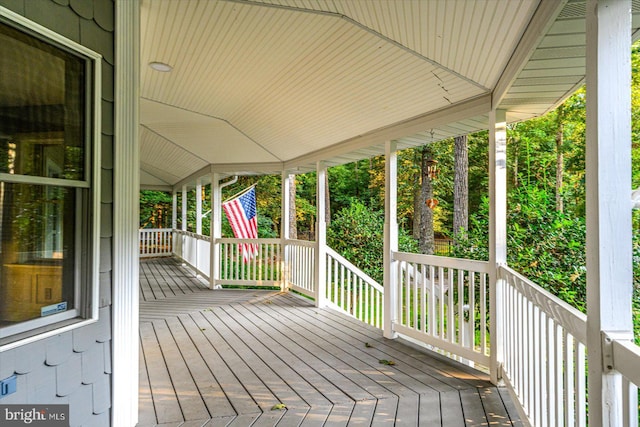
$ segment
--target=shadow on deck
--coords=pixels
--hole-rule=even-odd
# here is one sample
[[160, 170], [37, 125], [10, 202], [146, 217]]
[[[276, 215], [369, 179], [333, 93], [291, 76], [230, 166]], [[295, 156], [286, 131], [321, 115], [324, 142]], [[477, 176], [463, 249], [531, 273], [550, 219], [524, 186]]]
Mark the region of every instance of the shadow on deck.
[[521, 425], [514, 406], [506, 391], [493, 386], [485, 374], [426, 351], [419, 350], [395, 340], [383, 339], [381, 331], [330, 309], [317, 309], [310, 302], [290, 294], [260, 290], [209, 290], [204, 283], [172, 258], [141, 260], [140, 281], [140, 361], [139, 426], [211, 427], [218, 426], [366, 426], [370, 425], [437, 426]]

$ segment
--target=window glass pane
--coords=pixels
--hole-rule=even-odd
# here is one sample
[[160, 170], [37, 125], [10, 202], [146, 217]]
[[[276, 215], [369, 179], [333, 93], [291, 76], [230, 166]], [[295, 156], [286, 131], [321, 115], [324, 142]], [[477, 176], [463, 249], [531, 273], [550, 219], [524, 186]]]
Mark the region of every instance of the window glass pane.
[[74, 308], [74, 291], [75, 273], [74, 268], [76, 225], [76, 203], [82, 190], [72, 188], [27, 184], [0, 183], [0, 327], [61, 312]]
[[85, 179], [84, 165], [86, 152], [84, 145], [85, 123], [85, 62], [79, 58], [0, 23], [0, 172], [24, 175], [81, 180]]

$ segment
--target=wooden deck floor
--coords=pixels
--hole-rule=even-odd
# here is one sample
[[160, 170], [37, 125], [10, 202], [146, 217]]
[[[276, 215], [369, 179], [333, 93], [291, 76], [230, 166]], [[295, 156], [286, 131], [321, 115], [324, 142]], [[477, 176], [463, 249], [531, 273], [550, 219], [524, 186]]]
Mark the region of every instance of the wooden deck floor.
[[[521, 425], [513, 405], [506, 392], [491, 385], [484, 374], [436, 355], [382, 337], [380, 331], [330, 309], [318, 309], [300, 297], [271, 291], [239, 290], [209, 290], [187, 270], [171, 259], [152, 259], [141, 261], [139, 426], [211, 427], [286, 426], [502, 426]], [[384, 360], [393, 361], [392, 365], [380, 363]]]

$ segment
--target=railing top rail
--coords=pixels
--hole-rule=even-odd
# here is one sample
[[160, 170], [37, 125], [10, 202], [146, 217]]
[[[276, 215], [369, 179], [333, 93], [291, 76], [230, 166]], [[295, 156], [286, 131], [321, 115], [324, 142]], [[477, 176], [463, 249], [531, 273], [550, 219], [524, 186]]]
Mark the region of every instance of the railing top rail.
[[379, 283], [362, 271], [356, 266], [343, 257], [334, 250], [327, 246], [326, 251], [327, 255], [335, 259], [342, 264], [353, 273], [360, 278], [380, 292], [384, 294], [384, 288]]
[[210, 236], [205, 235], [201, 235], [194, 232], [179, 230], [174, 230], [177, 234], [195, 238], [196, 239], [201, 240], [210, 241]]
[[616, 339], [612, 341], [613, 351], [614, 368], [631, 382], [640, 387], [640, 371], [637, 366], [640, 366], [640, 347], [630, 340], [620, 340]]
[[431, 265], [448, 268], [456, 269], [460, 269], [477, 272], [485, 273], [489, 273], [489, 263], [485, 261], [470, 260], [466, 259], [446, 257], [434, 255], [417, 254], [404, 252], [394, 252], [392, 255], [394, 260], [422, 264]]
[[309, 247], [313, 247], [317, 246], [315, 241], [311, 241], [295, 239], [286, 239], [286, 244], [297, 246]]
[[228, 238], [221, 238], [216, 240], [220, 243], [234, 243], [241, 244], [245, 243], [258, 244], [262, 243], [269, 244], [281, 244], [281, 239], [275, 238], [264, 238], [250, 239]]
[[585, 345], [587, 341], [586, 335], [587, 327], [587, 316], [574, 307], [542, 288], [524, 276], [507, 266], [499, 266], [498, 273], [501, 279], [508, 279], [508, 276], [513, 276], [516, 280], [509, 283], [542, 310], [544, 311], [547, 316], [552, 318], [580, 342]]
[[170, 232], [174, 229], [168, 228], [141, 228], [140, 227], [139, 232]]

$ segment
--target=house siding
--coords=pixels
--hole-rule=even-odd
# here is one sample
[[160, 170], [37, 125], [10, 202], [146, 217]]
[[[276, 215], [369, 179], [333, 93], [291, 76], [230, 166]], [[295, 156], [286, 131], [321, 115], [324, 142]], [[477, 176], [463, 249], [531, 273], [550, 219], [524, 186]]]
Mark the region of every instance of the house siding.
[[102, 55], [102, 136], [99, 148], [102, 154], [100, 169], [101, 175], [100, 199], [101, 203], [99, 299], [99, 319], [97, 323], [0, 353], [0, 379], [17, 374], [17, 392], [0, 400], [0, 404], [70, 404], [70, 426], [100, 427], [110, 425], [111, 395], [111, 300], [112, 282], [111, 265], [113, 194], [113, 172], [114, 30], [114, 4], [112, 0], [0, 0], [0, 5], [64, 36]]

